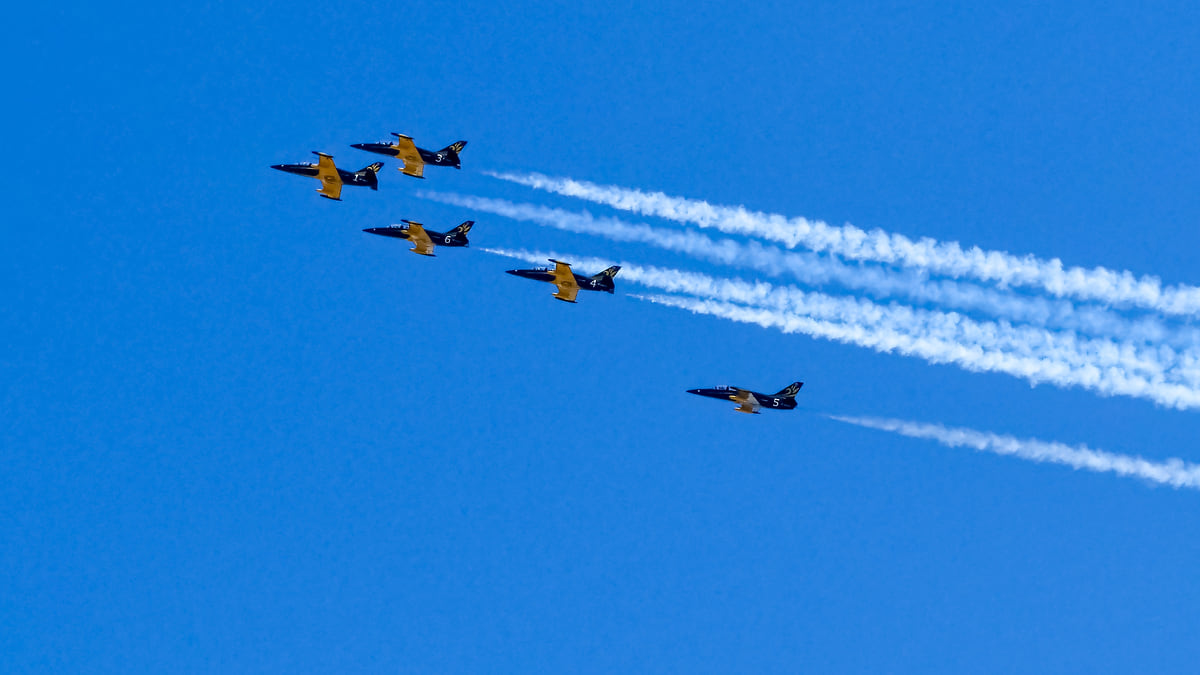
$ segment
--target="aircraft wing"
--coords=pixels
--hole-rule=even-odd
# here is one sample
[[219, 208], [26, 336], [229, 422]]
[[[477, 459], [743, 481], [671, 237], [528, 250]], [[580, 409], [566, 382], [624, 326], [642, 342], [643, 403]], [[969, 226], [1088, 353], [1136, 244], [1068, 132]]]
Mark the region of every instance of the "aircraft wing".
[[558, 286], [557, 290], [553, 297], [569, 302], [575, 303], [578, 292], [578, 286], [569, 287]]
[[553, 272], [555, 278], [554, 281], [558, 291], [554, 294], [556, 298], [570, 302], [575, 302], [579, 287], [574, 275], [569, 264], [558, 261], [551, 261], [556, 263]]
[[423, 179], [423, 173], [424, 163], [414, 143], [410, 137], [396, 133], [397, 156], [405, 164], [399, 170], [408, 175]]
[[317, 170], [317, 178], [321, 183], [321, 187], [317, 190], [321, 195], [334, 200], [340, 200], [340, 194], [342, 189], [343, 183], [334, 164], [331, 156], [321, 153], [317, 153], [319, 158]]
[[747, 390], [739, 389], [729, 398], [740, 405], [735, 409], [738, 412], [757, 414], [761, 406], [755, 396]]
[[414, 243], [414, 247], [411, 251], [420, 255], [433, 256], [434, 245], [430, 237], [421, 224], [407, 220], [408, 226], [408, 239]]

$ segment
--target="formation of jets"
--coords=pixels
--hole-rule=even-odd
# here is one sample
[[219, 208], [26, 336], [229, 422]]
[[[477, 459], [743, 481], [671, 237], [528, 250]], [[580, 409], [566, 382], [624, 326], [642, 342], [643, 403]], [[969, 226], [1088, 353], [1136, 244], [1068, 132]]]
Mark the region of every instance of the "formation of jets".
[[[384, 163], [376, 162], [355, 172], [338, 169], [331, 155], [314, 150], [318, 163], [275, 164], [271, 168], [289, 173], [315, 178], [321, 183], [316, 191], [323, 197], [340, 202], [343, 186], [365, 186], [378, 191], [378, 174]], [[397, 169], [406, 175], [424, 179], [424, 166], [450, 166], [461, 170], [460, 154], [466, 145], [467, 141], [458, 141], [436, 152], [417, 147], [410, 136], [394, 133], [395, 141], [353, 144], [354, 148], [399, 159], [403, 164]], [[581, 276], [572, 270], [570, 263], [551, 259], [553, 267], [507, 270], [507, 274], [553, 284], [555, 288], [554, 298], [575, 304], [579, 289], [611, 293], [615, 292], [615, 277], [621, 266], [612, 266], [592, 276]], [[433, 258], [436, 246], [455, 247], [469, 247], [467, 235], [475, 223], [471, 219], [444, 233], [428, 229], [421, 223], [410, 220], [401, 220], [402, 224], [364, 229], [366, 233], [406, 240], [414, 245], [410, 252]], [[687, 390], [692, 394], [731, 401], [737, 404], [736, 412], [756, 414], [762, 409], [791, 410], [797, 408], [795, 398], [804, 383], [795, 382], [776, 394], [768, 395], [732, 386], [723, 386]]]
[[[349, 172], [336, 168], [331, 155], [317, 151], [312, 152], [319, 157], [318, 163], [277, 164], [270, 167], [285, 172], [316, 178], [322, 183], [317, 192], [323, 196], [340, 202], [342, 185], [367, 186], [374, 190], [378, 189], [377, 173], [384, 166], [380, 162], [374, 163], [357, 172]], [[425, 165], [461, 167], [459, 154], [468, 142], [458, 141], [436, 152], [416, 147], [409, 136], [393, 133], [397, 140], [393, 142], [387, 142], [354, 144], [350, 147], [401, 159], [403, 163], [399, 170], [406, 175], [422, 178]]]

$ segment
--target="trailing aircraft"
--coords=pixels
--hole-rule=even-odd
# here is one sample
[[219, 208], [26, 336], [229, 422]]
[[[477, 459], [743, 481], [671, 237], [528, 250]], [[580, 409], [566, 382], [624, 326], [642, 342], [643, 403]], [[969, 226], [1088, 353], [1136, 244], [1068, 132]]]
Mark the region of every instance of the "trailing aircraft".
[[396, 142], [381, 141], [377, 143], [352, 144], [354, 148], [398, 158], [403, 161], [403, 166], [399, 168], [404, 174], [422, 179], [425, 165], [450, 166], [461, 169], [459, 155], [468, 141], [458, 141], [440, 150], [435, 152], [416, 147], [411, 137], [393, 132]]
[[525, 278], [556, 284], [555, 298], [574, 303], [579, 289], [614, 293], [615, 285], [613, 279], [619, 270], [620, 266], [612, 266], [597, 274], [589, 277], [574, 274], [569, 263], [549, 259], [555, 264], [555, 268], [541, 267], [531, 269], [507, 270], [506, 273]]
[[796, 405], [795, 397], [803, 385], [803, 382], [795, 382], [774, 395], [768, 395], [736, 387], [723, 385], [712, 388], [692, 389], [688, 393], [714, 398], [733, 401], [739, 405], [735, 411], [745, 413], [758, 414], [761, 408], [788, 410], [794, 409]]
[[307, 163], [271, 165], [271, 168], [303, 176], [316, 177], [321, 183], [321, 187], [316, 191], [328, 199], [339, 200], [343, 185], [366, 186], [374, 190], [378, 189], [377, 173], [382, 167], [383, 163], [374, 163], [356, 172], [343, 171], [335, 166], [332, 156], [317, 151], [313, 151], [319, 158], [317, 164]]
[[367, 228], [362, 231], [369, 233], [408, 240], [414, 243], [414, 248], [410, 249], [414, 253], [433, 257], [435, 244], [439, 246], [462, 247], [470, 246], [467, 235], [475, 221], [466, 221], [446, 233], [440, 233], [432, 230], [428, 230], [420, 223], [408, 220], [401, 220], [405, 225], [394, 225], [386, 227]]

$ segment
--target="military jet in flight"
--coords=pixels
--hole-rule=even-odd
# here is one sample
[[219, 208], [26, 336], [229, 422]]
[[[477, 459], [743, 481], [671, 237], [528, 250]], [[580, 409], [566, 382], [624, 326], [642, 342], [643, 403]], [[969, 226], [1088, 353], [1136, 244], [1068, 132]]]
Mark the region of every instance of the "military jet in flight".
[[459, 155], [468, 141], [458, 141], [438, 151], [434, 152], [416, 147], [411, 137], [393, 132], [396, 142], [381, 141], [377, 143], [368, 143], [354, 144], [350, 147], [401, 159], [404, 165], [398, 169], [404, 174], [423, 179], [424, 165], [451, 166], [461, 170]]
[[619, 270], [620, 266], [612, 266], [593, 276], [587, 277], [574, 274], [569, 263], [549, 259], [556, 266], [552, 269], [547, 267], [505, 271], [509, 274], [539, 281], [549, 282], [556, 285], [556, 292], [553, 297], [572, 303], [576, 302], [577, 293], [581, 289], [614, 293], [615, 284], [613, 279]]
[[319, 159], [317, 164], [306, 163], [272, 165], [271, 168], [303, 176], [316, 177], [321, 183], [321, 187], [316, 191], [328, 199], [339, 200], [343, 185], [366, 186], [374, 190], [378, 189], [377, 173], [382, 167], [383, 163], [374, 163], [356, 172], [350, 172], [339, 169], [334, 165], [332, 156], [321, 152], [313, 151]]
[[745, 413], [758, 414], [761, 408], [788, 410], [796, 408], [795, 398], [804, 382], [795, 382], [774, 395], [767, 395], [731, 386], [718, 386], [714, 388], [691, 389], [688, 393], [714, 398], [733, 401], [739, 405], [735, 411]]
[[420, 223], [408, 220], [401, 220], [405, 225], [394, 225], [386, 227], [366, 228], [363, 232], [408, 240], [414, 243], [414, 248], [410, 249], [413, 253], [434, 257], [433, 251], [435, 244], [439, 246], [462, 247], [469, 246], [467, 235], [475, 221], [466, 221], [446, 233], [440, 233], [432, 230], [428, 230]]

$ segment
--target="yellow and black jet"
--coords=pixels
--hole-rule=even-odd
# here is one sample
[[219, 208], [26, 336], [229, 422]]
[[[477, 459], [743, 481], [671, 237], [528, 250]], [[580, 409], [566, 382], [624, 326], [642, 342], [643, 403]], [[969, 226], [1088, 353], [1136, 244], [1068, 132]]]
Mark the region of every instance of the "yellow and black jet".
[[734, 411], [745, 413], [758, 414], [761, 408], [785, 410], [796, 409], [796, 403], [795, 398], [804, 382], [795, 382], [776, 394], [768, 395], [736, 387], [723, 385], [712, 388], [692, 389], [688, 393], [714, 398], [733, 401], [738, 404]]
[[440, 150], [435, 152], [416, 147], [411, 137], [393, 132], [396, 142], [382, 141], [375, 143], [354, 144], [350, 147], [397, 158], [403, 161], [403, 166], [399, 168], [404, 174], [419, 178], [424, 178], [423, 173], [425, 165], [450, 166], [461, 169], [459, 156], [468, 141], [458, 141]]
[[316, 191], [328, 199], [339, 200], [343, 185], [366, 186], [374, 190], [378, 189], [377, 173], [382, 167], [383, 163], [374, 163], [356, 172], [345, 171], [337, 168], [334, 164], [332, 156], [317, 151], [313, 151], [319, 158], [317, 163], [280, 164], [271, 166], [271, 168], [294, 174], [318, 178], [322, 186]]
[[467, 235], [475, 221], [466, 221], [446, 233], [440, 233], [432, 230], [428, 230], [420, 223], [408, 220], [402, 220], [403, 225], [394, 225], [386, 227], [366, 228], [364, 232], [378, 235], [398, 238], [410, 241], [414, 244], [414, 248], [410, 249], [413, 253], [434, 257], [433, 250], [435, 246], [464, 247], [469, 246]]
[[574, 303], [579, 289], [614, 293], [614, 278], [621, 267], [612, 266], [593, 276], [587, 277], [574, 274], [569, 263], [549, 259], [555, 264], [555, 268], [541, 267], [531, 269], [507, 270], [506, 273], [525, 278], [556, 284], [555, 298]]

